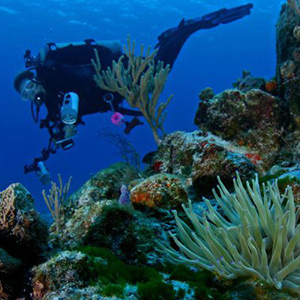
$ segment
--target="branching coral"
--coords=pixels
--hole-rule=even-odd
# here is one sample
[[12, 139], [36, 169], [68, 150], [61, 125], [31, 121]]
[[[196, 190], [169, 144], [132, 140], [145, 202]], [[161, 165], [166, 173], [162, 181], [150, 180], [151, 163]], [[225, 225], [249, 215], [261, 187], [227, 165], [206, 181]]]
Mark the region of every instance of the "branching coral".
[[124, 97], [131, 107], [138, 108], [142, 113], [150, 127], [156, 142], [158, 145], [160, 141], [158, 130], [164, 133], [163, 124], [166, 114], [163, 112], [173, 97], [171, 95], [165, 103], [158, 104], [159, 98], [164, 88], [170, 69], [168, 65], [164, 67], [162, 62], [155, 62], [154, 58], [157, 52], [150, 53], [150, 46], [146, 53], [146, 57], [143, 57], [144, 50], [142, 45], [139, 57], [135, 55], [135, 42], [131, 46], [130, 37], [127, 38], [127, 49], [124, 45], [124, 49], [128, 62], [123, 63], [125, 56], [123, 55], [119, 58], [118, 62], [113, 61], [113, 66], [105, 71], [101, 71], [101, 65], [99, 56], [97, 50], [95, 50], [96, 59], [91, 61], [96, 72], [95, 76], [95, 80], [98, 86], [103, 89], [112, 92], [116, 92]]
[[13, 225], [15, 214], [14, 216], [15, 211], [14, 198], [15, 200], [14, 192], [13, 188], [11, 186], [5, 191], [0, 193], [0, 212], [1, 210], [0, 219], [0, 226], [3, 228], [8, 228], [8, 227]]
[[207, 211], [203, 210], [203, 216], [196, 215], [190, 202], [188, 207], [182, 206], [194, 228], [193, 230], [182, 220], [178, 216], [175, 210], [174, 214], [178, 228], [178, 235], [171, 234], [175, 242], [180, 249], [180, 253], [170, 247], [162, 246], [170, 261], [174, 263], [187, 263], [198, 267], [207, 269], [229, 279], [240, 277], [250, 277], [266, 281], [269, 285], [274, 286], [278, 289], [289, 289], [300, 293], [300, 225], [296, 224], [297, 214], [291, 187], [287, 188], [284, 195], [280, 195], [277, 182], [273, 184], [269, 182], [260, 186], [257, 178], [244, 187], [239, 176], [234, 181], [235, 194], [230, 194], [219, 178], [219, 189], [220, 197], [214, 189], [213, 194], [226, 216], [225, 217], [216, 211], [207, 199], [205, 201], [208, 207]]
[[113, 146], [117, 148], [118, 153], [126, 164], [127, 164], [134, 167], [138, 172], [141, 168], [140, 163], [140, 156], [138, 152], [135, 148], [133, 144], [126, 138], [124, 134], [123, 134], [118, 131], [112, 129], [112, 127], [105, 127], [105, 126], [100, 129], [98, 133], [100, 138], [108, 143]]
[[64, 207], [69, 189], [70, 187], [72, 177], [69, 178], [68, 182], [64, 185], [63, 185], [61, 176], [58, 174], [59, 183], [59, 187], [55, 182], [52, 182], [51, 188], [48, 195], [46, 195], [46, 191], [44, 189], [42, 192], [43, 197], [46, 204], [50, 212], [52, 217], [55, 224], [55, 234], [59, 234], [60, 230], [60, 226], [63, 221], [64, 215]]

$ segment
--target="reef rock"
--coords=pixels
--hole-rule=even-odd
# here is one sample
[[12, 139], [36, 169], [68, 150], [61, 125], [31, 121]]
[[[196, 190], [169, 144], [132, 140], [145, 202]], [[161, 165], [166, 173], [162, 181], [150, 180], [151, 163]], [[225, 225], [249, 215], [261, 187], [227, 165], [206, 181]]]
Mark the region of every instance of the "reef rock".
[[47, 247], [48, 230], [46, 224], [35, 210], [33, 205], [34, 201], [27, 189], [19, 183], [11, 185], [5, 190], [0, 193], [0, 244], [9, 254], [21, 259], [30, 260], [36, 260], [39, 255], [43, 254], [43, 253]]
[[239, 90], [227, 90], [213, 97], [213, 98], [200, 101], [198, 110], [195, 117], [195, 123], [201, 130], [208, 131], [219, 136], [228, 141], [232, 141], [237, 146], [241, 147], [255, 165], [260, 161], [260, 166], [264, 168], [270, 167], [273, 163], [284, 142], [285, 131], [287, 124], [286, 117], [288, 114], [285, 108], [283, 101], [272, 95], [259, 89], [252, 89], [245, 93]]
[[141, 260], [150, 264], [151, 264], [158, 260], [156, 253], [156, 239], [165, 239], [165, 234], [164, 234], [160, 223], [154, 218], [148, 218], [142, 213], [135, 210], [130, 206], [124, 205], [114, 204], [112, 205], [105, 205], [101, 214], [94, 222], [85, 237], [83, 244], [108, 248], [120, 259], [126, 262], [135, 263]]
[[174, 208], [182, 203], [187, 202], [188, 194], [185, 185], [179, 176], [167, 174], [157, 174], [143, 180], [138, 183], [135, 187], [131, 189], [130, 196], [131, 201], [134, 206], [144, 206], [150, 208], [164, 208], [169, 209]]
[[91, 202], [95, 202], [107, 199], [113, 200], [117, 200], [120, 196], [120, 190], [123, 185], [127, 185], [133, 180], [139, 178], [139, 174], [135, 168], [125, 163], [116, 163], [108, 168], [100, 171], [90, 179], [76, 192], [71, 196], [70, 200], [76, 207], [87, 204]]
[[277, 53], [277, 80], [279, 84], [280, 95], [285, 99], [289, 107], [291, 120], [297, 131], [300, 129], [300, 104], [299, 100], [300, 94], [300, 48], [299, 39], [300, 19], [290, 7], [289, 5], [285, 4], [282, 7], [276, 29], [277, 29], [277, 41], [276, 45]]
[[41, 218], [34, 208], [33, 199], [29, 192], [19, 183], [12, 184], [5, 190], [0, 193], [0, 299], [14, 299], [21, 294], [24, 287], [24, 275], [32, 265], [40, 260], [48, 246], [47, 240], [48, 238], [48, 229], [45, 222]]
[[99, 202], [89, 203], [89, 205], [83, 206], [78, 207], [64, 225], [59, 235], [59, 243], [61, 247], [66, 248], [73, 248], [83, 243], [83, 242], [91, 227], [95, 221], [101, 214], [104, 206], [112, 203], [112, 200], [104, 200]]
[[255, 166], [246, 156], [247, 152], [239, 147], [235, 147], [232, 143], [223, 140], [217, 136], [200, 131], [196, 131], [189, 133], [177, 131], [166, 136], [163, 140], [154, 159], [154, 165], [159, 165], [159, 172], [173, 174], [184, 178], [187, 186], [201, 195], [206, 192], [210, 193], [217, 183], [217, 176], [220, 176], [223, 181], [230, 184], [237, 170], [243, 179], [247, 179], [253, 176], [255, 170]]
[[243, 71], [243, 75], [242, 78], [239, 78], [236, 83], [233, 84], [234, 87], [243, 92], [247, 92], [253, 89], [267, 90], [266, 89], [266, 81], [264, 78], [260, 77], [253, 77], [250, 72], [246, 71]]
[[13, 274], [19, 271], [22, 265], [22, 261], [21, 260], [11, 256], [7, 253], [4, 249], [0, 248], [0, 273], [11, 274]]
[[42, 300], [49, 292], [58, 291], [62, 289], [66, 286], [79, 288], [84, 286], [84, 279], [86, 279], [85, 273], [88, 269], [88, 256], [80, 252], [74, 251], [65, 251], [54, 257], [45, 263], [33, 268], [33, 300]]

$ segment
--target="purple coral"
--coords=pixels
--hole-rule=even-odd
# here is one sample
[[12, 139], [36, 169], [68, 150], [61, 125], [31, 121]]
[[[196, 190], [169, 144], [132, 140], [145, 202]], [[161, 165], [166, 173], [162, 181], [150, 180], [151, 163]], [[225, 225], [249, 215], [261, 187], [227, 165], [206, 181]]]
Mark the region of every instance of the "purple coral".
[[121, 194], [118, 201], [120, 205], [126, 205], [130, 204], [131, 200], [130, 202], [130, 193], [127, 188], [126, 185], [122, 185], [120, 190], [121, 192]]

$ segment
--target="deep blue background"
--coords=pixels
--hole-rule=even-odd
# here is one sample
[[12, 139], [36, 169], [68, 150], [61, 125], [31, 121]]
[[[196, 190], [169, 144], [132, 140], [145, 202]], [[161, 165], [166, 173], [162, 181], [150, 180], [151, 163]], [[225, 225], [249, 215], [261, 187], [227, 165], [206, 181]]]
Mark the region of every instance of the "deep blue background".
[[[200, 0], [45, 0], [0, 0], [0, 39], [1, 43], [0, 58], [1, 67], [0, 94], [0, 169], [1, 175], [0, 190], [5, 189], [10, 183], [21, 182], [34, 196], [37, 207], [43, 212], [46, 208], [41, 196], [42, 186], [34, 174], [23, 175], [23, 166], [32, 162], [33, 158], [39, 155], [42, 148], [47, 145], [48, 137], [46, 130], [40, 130], [31, 118], [30, 104], [22, 102], [12, 86], [14, 76], [24, 68], [23, 57], [24, 50], [30, 48], [34, 54], [47, 42], [72, 42], [92, 38], [99, 40], [119, 39], [124, 44], [128, 33], [137, 41], [137, 45], [155, 45], [157, 36], [163, 31], [178, 24], [182, 18], [196, 17], [224, 7], [232, 7], [248, 3], [248, 1]], [[254, 76], [274, 77], [276, 60], [275, 45], [275, 27], [281, 5], [280, 1], [255, 0], [253, 12], [250, 16], [231, 24], [196, 33], [188, 41], [179, 56], [167, 82], [162, 99], [173, 93], [174, 97], [169, 108], [165, 128], [168, 133], [177, 130], [191, 131], [196, 129], [193, 120], [198, 102], [198, 94], [204, 88], [210, 86], [217, 92], [230, 88], [237, 78], [241, 76], [243, 70], [250, 70]], [[61, 173], [65, 181], [71, 174], [73, 177], [71, 191], [78, 189], [91, 175], [115, 162], [120, 160], [114, 148], [99, 139], [98, 129], [108, 124], [110, 115], [85, 116], [86, 126], [80, 126], [75, 147], [68, 151], [60, 151], [49, 160], [47, 164], [55, 180], [57, 173]], [[155, 148], [151, 132], [146, 125], [135, 129], [129, 138], [142, 155]]]

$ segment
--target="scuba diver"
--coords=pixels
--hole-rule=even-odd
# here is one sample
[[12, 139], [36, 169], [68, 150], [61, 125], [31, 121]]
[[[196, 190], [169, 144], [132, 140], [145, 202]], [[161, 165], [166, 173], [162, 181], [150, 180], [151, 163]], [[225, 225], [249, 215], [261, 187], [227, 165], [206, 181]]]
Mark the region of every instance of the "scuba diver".
[[[99, 42], [92, 39], [88, 39], [83, 42], [65, 44], [47, 43], [36, 56], [32, 55], [30, 50], [26, 51], [24, 55], [26, 70], [17, 75], [14, 81], [14, 87], [24, 101], [30, 100], [31, 106], [31, 113], [34, 121], [39, 124], [40, 128], [46, 128], [50, 135], [48, 146], [43, 149], [40, 157], [35, 158], [32, 164], [24, 166], [24, 173], [35, 171], [42, 182], [46, 184], [51, 180], [48, 170], [44, 163], [49, 158], [50, 154], [56, 153], [58, 148], [65, 150], [70, 149], [74, 144], [73, 139], [76, 133], [76, 126], [83, 123], [82, 117], [89, 114], [112, 111], [117, 118], [124, 115], [133, 117], [131, 121], [122, 121], [126, 124], [125, 133], [130, 133], [131, 129], [143, 123], [137, 118], [143, 115], [139, 111], [128, 109], [122, 106], [123, 98], [117, 93], [110, 93], [98, 87], [94, 79], [94, 69], [91, 62], [95, 55], [94, 49], [97, 49], [103, 70], [111, 67], [113, 61], [117, 61], [122, 54], [120, 42], [116, 41]], [[161, 61], [171, 69], [181, 49], [188, 38], [195, 32], [202, 29], [208, 29], [240, 19], [249, 14], [254, 5], [248, 4], [229, 9], [222, 9], [195, 19], [182, 20], [179, 25], [163, 32], [158, 38], [158, 42], [155, 47], [158, 51], [155, 57], [155, 61]], [[46, 105], [47, 113], [46, 118], [39, 120], [39, 113], [42, 105]]]

